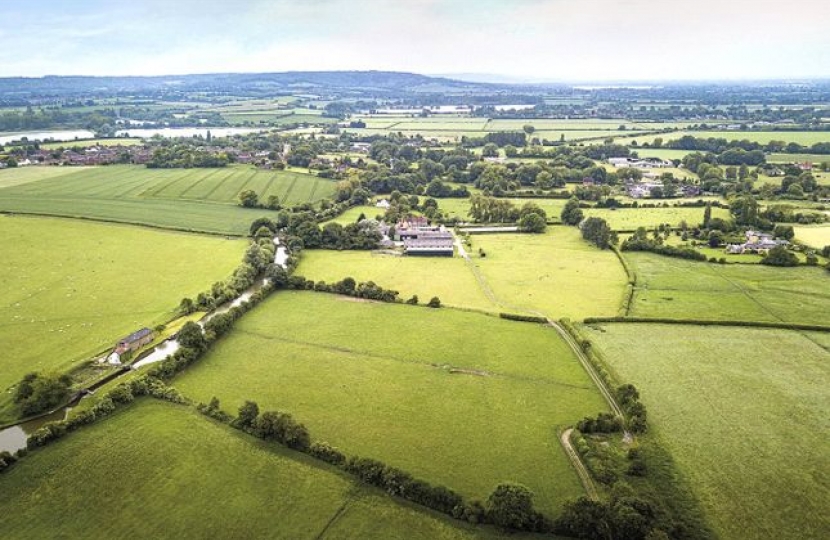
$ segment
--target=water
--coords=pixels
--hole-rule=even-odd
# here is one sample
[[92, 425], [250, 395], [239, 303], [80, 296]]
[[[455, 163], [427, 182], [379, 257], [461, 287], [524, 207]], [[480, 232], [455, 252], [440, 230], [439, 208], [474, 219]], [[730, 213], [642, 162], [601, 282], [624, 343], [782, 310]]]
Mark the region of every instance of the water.
[[[187, 128], [171, 128], [137, 128], [117, 131], [116, 136], [120, 137], [131, 136], [129, 137], [148, 138], [157, 135], [167, 138], [178, 137], [192, 137], [198, 135], [206, 137], [209, 130], [214, 137], [222, 137], [239, 134], [245, 134], [266, 131], [260, 128], [199, 127]], [[6, 145], [14, 141], [18, 141], [25, 137], [29, 142], [40, 141], [70, 142], [82, 139], [93, 139], [95, 136], [94, 132], [87, 130], [61, 130], [57, 131], [24, 132], [0, 134], [0, 145]]]
[[64, 420], [72, 408], [68, 407], [59, 410], [49, 415], [5, 429], [0, 432], [0, 451], [6, 451], [13, 453], [20, 449], [25, 448], [28, 436], [48, 422]]
[[156, 346], [150, 354], [142, 358], [138, 361], [132, 364], [131, 368], [135, 370], [146, 365], [161, 361], [173, 354], [181, 347], [177, 340], [173, 339], [169, 339]]
[[13, 141], [17, 141], [25, 137], [30, 141], [43, 141], [49, 139], [60, 142], [73, 141], [77, 139], [89, 139], [94, 137], [94, 132], [86, 130], [64, 130], [62, 131], [56, 131], [11, 133], [0, 135], [0, 145], [6, 145]]
[[246, 134], [264, 131], [263, 129], [251, 128], [244, 128], [195, 127], [191, 128], [141, 128], [122, 130], [116, 132], [116, 136], [126, 136], [142, 138], [149, 138], [158, 135], [166, 138], [179, 137], [207, 136], [207, 132], [210, 131], [212, 137], [222, 137], [240, 134]]

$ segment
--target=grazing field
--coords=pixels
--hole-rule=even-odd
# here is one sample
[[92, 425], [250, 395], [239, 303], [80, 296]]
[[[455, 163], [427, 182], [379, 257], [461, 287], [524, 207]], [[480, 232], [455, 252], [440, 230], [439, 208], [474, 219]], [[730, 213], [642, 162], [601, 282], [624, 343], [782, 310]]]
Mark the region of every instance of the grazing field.
[[237, 205], [238, 194], [244, 190], [255, 190], [263, 201], [270, 195], [277, 195], [283, 205], [317, 201], [332, 194], [335, 183], [311, 175], [290, 171], [265, 171], [239, 166], [216, 169], [151, 169], [133, 166], [110, 166], [78, 169], [39, 168], [43, 171], [72, 171], [52, 177], [48, 176], [38, 181], [28, 179], [29, 172], [0, 171], [0, 186], [19, 178], [27, 178], [27, 182], [0, 189], [0, 211], [50, 214], [93, 218], [210, 232], [241, 234], [246, 232], [251, 221], [260, 216], [275, 213], [242, 208]]
[[824, 224], [826, 225], [812, 226], [794, 226], [795, 235], [795, 239], [805, 244], [819, 249], [824, 247], [830, 245], [830, 224]]
[[373, 281], [382, 287], [397, 290], [403, 300], [417, 294], [421, 303], [426, 303], [436, 295], [444, 305], [498, 312], [498, 306], [488, 299], [466, 262], [460, 257], [414, 257], [387, 255], [358, 251], [304, 250], [297, 273], [317, 282], [321, 280], [331, 283], [350, 277], [358, 281]]
[[826, 512], [830, 494], [830, 442], [827, 437], [827, 411], [830, 406], [830, 354], [799, 333], [783, 330], [641, 324], [613, 324], [594, 327], [589, 334], [620, 379], [633, 383], [640, 391], [655, 435], [666, 444], [677, 465], [691, 485], [716, 532], [724, 539], [820, 539], [830, 537], [830, 521]]
[[[680, 131], [650, 135], [639, 135], [614, 138], [617, 144], [630, 144], [632, 140], [636, 140], [640, 146], [647, 142], [651, 145], [655, 138], [661, 138], [664, 142], [679, 139], [684, 136], [689, 135], [702, 139], [713, 138], [722, 138], [728, 141], [737, 140], [747, 140], [762, 144], [766, 144], [772, 141], [783, 141], [787, 143], [792, 142], [807, 146], [820, 142], [830, 142], [830, 132], [814, 131], [736, 131], [724, 130], [722, 131]], [[645, 155], [646, 150], [638, 149], [641, 155]]]
[[210, 536], [220, 538], [245, 538], [326, 539], [354, 537], [354, 531], [388, 539], [406, 531], [407, 537], [429, 539], [497, 538], [497, 530], [476, 528], [399, 503], [376, 490], [360, 487], [349, 477], [300, 454], [255, 439], [203, 417], [191, 409], [145, 398], [114, 416], [31, 455], [0, 477], [0, 525], [4, 538], [194, 538], [194, 531], [210, 531]]
[[[663, 224], [668, 224], [674, 227], [678, 226], [682, 221], [686, 221], [689, 227], [699, 226], [703, 221], [704, 207], [659, 207], [657, 208], [623, 208], [614, 210], [602, 208], [583, 209], [584, 217], [599, 217], [606, 220], [611, 228], [618, 231], [634, 231], [639, 227], [653, 228]], [[712, 208], [712, 217], [727, 219], [730, 217], [728, 209]]]
[[[802, 154], [780, 153], [772, 153], [767, 156], [767, 162], [778, 163], [800, 163], [807, 162], [815, 164], [826, 162], [830, 163], [830, 155], [822, 154]], [[828, 134], [828, 138], [830, 138], [830, 134]]]
[[234, 409], [247, 399], [255, 400], [261, 408], [288, 411], [309, 428], [312, 438], [331, 443], [347, 453], [376, 458], [428, 481], [449, 487], [468, 497], [484, 500], [499, 482], [510, 480], [527, 485], [535, 494], [539, 509], [553, 516], [565, 500], [582, 494], [582, 487], [558, 441], [556, 430], [587, 415], [606, 410], [606, 405], [568, 347], [552, 328], [459, 311], [367, 302], [321, 293], [284, 291], [276, 294], [238, 322], [233, 333], [219, 342], [215, 349], [176, 380], [176, 386], [189, 396], [204, 402], [217, 395], [226, 408]]
[[[506, 311], [526, 311], [539, 312], [553, 319], [564, 317], [579, 319], [593, 315], [616, 315], [621, 303], [627, 279], [622, 266], [612, 251], [599, 249], [582, 240], [576, 227], [548, 227], [548, 232], [542, 235], [528, 234], [490, 234], [473, 236], [472, 260], [497, 299], [504, 304]], [[482, 258], [477, 254], [480, 248], [487, 255]]]
[[637, 276], [637, 284], [630, 314], [634, 316], [716, 320], [746, 320], [830, 325], [830, 290], [827, 273], [823, 268], [812, 267], [780, 268], [751, 264], [720, 265], [666, 257], [652, 254], [626, 252], [625, 256], [632, 266]]
[[364, 215], [366, 218], [373, 219], [377, 216], [383, 216], [385, 210], [381, 208], [378, 208], [373, 205], [364, 205], [350, 208], [338, 216], [329, 221], [344, 225], [356, 223], [361, 215]]
[[[6, 390], [29, 372], [37, 370], [63, 370], [115, 343], [117, 339], [145, 326], [151, 327], [170, 318], [182, 297], [194, 295], [229, 275], [241, 259], [246, 243], [196, 235], [156, 231], [134, 227], [48, 218], [0, 217], [0, 276], [0, 347], [4, 351], [0, 373], [0, 404], [6, 405]], [[0, 424], [10, 418], [0, 413]]]

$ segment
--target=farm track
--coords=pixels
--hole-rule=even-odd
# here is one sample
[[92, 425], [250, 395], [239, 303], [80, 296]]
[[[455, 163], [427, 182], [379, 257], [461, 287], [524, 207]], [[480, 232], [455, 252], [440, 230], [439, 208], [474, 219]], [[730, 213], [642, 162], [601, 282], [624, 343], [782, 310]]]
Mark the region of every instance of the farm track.
[[[540, 312], [517, 307], [503, 302], [498, 299], [480, 274], [469, 256], [464, 252], [463, 257], [468, 264], [486, 296], [496, 304], [522, 312], [528, 312], [546, 319], [548, 325], [552, 327], [568, 345], [576, 356], [580, 363], [615, 415], [624, 418], [623, 412], [602, 379], [598, 375], [580, 347], [573, 338], [559, 323], [552, 320]], [[561, 436], [560, 440], [589, 497], [595, 500], [597, 499], [597, 493], [589, 474], [578, 455], [572, 447], [569, 440], [572, 429], [568, 428]], [[631, 440], [632, 436], [626, 429], [623, 436], [624, 440]]]
[[569, 428], [560, 434], [560, 442], [577, 474], [589, 498], [593, 500], [598, 500], [598, 494], [590, 475], [570, 441], [570, 438], [573, 428]]

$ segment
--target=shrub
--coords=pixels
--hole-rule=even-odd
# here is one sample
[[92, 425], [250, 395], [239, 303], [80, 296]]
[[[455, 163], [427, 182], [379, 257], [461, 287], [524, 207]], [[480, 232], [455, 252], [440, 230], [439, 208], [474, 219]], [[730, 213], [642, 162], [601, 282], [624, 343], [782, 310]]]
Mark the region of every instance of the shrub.
[[431, 308], [440, 308], [441, 306], [441, 302], [439, 298], [437, 297], [432, 297], [428, 303], [427, 306]]

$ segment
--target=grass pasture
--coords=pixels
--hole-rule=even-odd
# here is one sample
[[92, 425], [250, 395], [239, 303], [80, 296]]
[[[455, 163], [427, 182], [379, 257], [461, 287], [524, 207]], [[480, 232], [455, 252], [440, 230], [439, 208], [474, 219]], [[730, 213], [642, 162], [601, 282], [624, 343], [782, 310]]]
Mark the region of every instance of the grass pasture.
[[431, 482], [445, 485], [471, 498], [485, 499], [499, 481], [511, 480], [525, 484], [535, 493], [537, 506], [546, 513], [555, 514], [564, 500], [582, 494], [582, 488], [557, 440], [557, 428], [605, 409], [605, 404], [566, 344], [550, 328], [453, 310], [356, 301], [351, 298], [311, 292], [279, 292], [248, 314], [212, 352], [177, 379], [176, 386], [192, 398], [205, 401], [215, 395], [231, 410], [247, 399], [256, 400], [261, 408], [289, 411], [309, 428], [312, 438], [329, 442], [348, 454], [374, 457]]
[[[593, 315], [615, 315], [619, 308], [627, 280], [623, 267], [611, 251], [598, 249], [584, 241], [575, 227], [548, 227], [548, 232], [542, 235], [528, 234], [495, 234], [473, 235], [472, 260], [497, 299], [504, 304], [506, 311], [525, 311], [540, 312], [551, 318], [557, 319], [563, 317], [578, 319]], [[478, 256], [478, 249], [485, 251], [486, 257]]]
[[826, 390], [830, 377], [830, 353], [800, 333], [783, 330], [641, 324], [610, 324], [591, 328], [589, 334], [615, 372], [640, 390], [654, 433], [671, 452], [677, 466], [689, 482], [716, 532], [724, 539], [827, 539], [830, 529], [826, 508], [830, 495], [830, 449], [826, 411], [830, 406], [830, 395]]
[[304, 250], [297, 273], [315, 281], [337, 282], [348, 276], [358, 281], [373, 281], [382, 287], [397, 290], [403, 300], [417, 294], [421, 303], [426, 303], [434, 296], [439, 297], [443, 304], [455, 307], [468, 308], [496, 312], [499, 307], [489, 300], [464, 260], [459, 257], [413, 257], [386, 255], [357, 251]]
[[823, 224], [825, 225], [811, 226], [794, 226], [795, 235], [795, 239], [805, 244], [815, 248], [820, 249], [830, 244], [830, 224]]
[[[0, 190], [0, 211], [62, 215], [72, 217], [85, 217], [218, 233], [243, 234], [255, 218], [272, 212], [242, 208], [237, 205], [238, 194], [244, 190], [255, 190], [263, 201], [270, 195], [276, 195], [284, 205], [313, 202], [329, 196], [334, 191], [334, 183], [312, 175], [291, 171], [263, 171], [250, 167], [237, 166], [218, 169], [151, 169], [133, 166], [110, 166], [77, 169], [39, 168], [35, 175], [45, 175], [40, 181], [31, 180], [29, 169], [0, 172], [0, 186], [11, 184]], [[11, 185], [17, 180], [21, 181], [20, 185]]]
[[371, 536], [388, 538], [401, 537], [428, 539], [498, 538], [496, 530], [473, 527], [401, 504], [375, 490], [359, 487], [351, 478], [302, 455], [260, 441], [212, 421], [187, 408], [145, 398], [110, 419], [80, 431], [26, 458], [0, 478], [0, 525], [4, 538], [198, 538], [205, 531], [218, 538], [336, 539]]
[[778, 268], [755, 264], [734, 264], [722, 265], [691, 261], [645, 253], [624, 253], [638, 277], [630, 316], [720, 320], [742, 320], [830, 325], [830, 292], [825, 269], [816, 267]]
[[[669, 224], [674, 227], [678, 226], [682, 221], [686, 221], [690, 227], [702, 224], [705, 209], [701, 207], [658, 207], [656, 208], [623, 208], [614, 210], [602, 208], [592, 208], [583, 210], [585, 217], [598, 217], [606, 220], [611, 228], [618, 231], [634, 231], [639, 227], [645, 227], [651, 229], [662, 224]], [[725, 219], [729, 219], [729, 210], [721, 208], [712, 208], [712, 217], [717, 217]]]
[[[0, 347], [4, 352], [0, 374], [0, 404], [7, 405], [10, 398], [5, 391], [30, 371], [67, 369], [112, 344], [120, 337], [145, 326], [151, 327], [172, 317], [180, 299], [209, 288], [212, 283], [228, 276], [238, 263], [245, 248], [245, 242], [179, 233], [164, 232], [132, 227], [52, 218], [12, 217], [0, 217], [0, 276]], [[11, 419], [5, 413], [0, 415], [0, 424]]]

